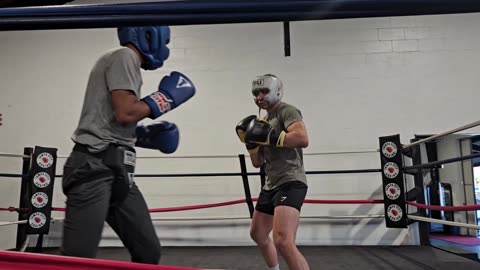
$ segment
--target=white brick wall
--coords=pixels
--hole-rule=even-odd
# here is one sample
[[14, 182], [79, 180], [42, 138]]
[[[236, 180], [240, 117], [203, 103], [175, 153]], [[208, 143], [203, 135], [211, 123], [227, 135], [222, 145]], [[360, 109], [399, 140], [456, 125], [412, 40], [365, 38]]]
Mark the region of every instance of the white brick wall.
[[379, 33], [379, 39], [382, 40], [398, 40], [405, 39], [405, 29], [401, 28], [389, 28], [387, 29], [378, 29]]
[[[311, 139], [306, 153], [378, 148], [378, 136], [397, 134], [406, 142], [415, 134], [436, 133], [478, 120], [480, 42], [478, 26], [480, 14], [453, 15], [291, 22], [291, 57], [284, 57], [282, 23], [181, 26], [172, 27], [171, 57], [160, 70], [144, 73], [144, 95], [156, 89], [159, 79], [172, 70], [186, 72], [196, 84], [197, 94], [193, 99], [167, 115], [162, 119], [177, 122], [181, 132], [181, 143], [176, 155], [235, 155], [246, 151], [239, 142], [232, 128], [238, 120], [257, 111], [250, 93], [250, 81], [257, 74], [274, 73], [285, 81], [285, 101], [300, 107]], [[69, 138], [78, 120], [88, 73], [95, 59], [104, 51], [117, 45], [114, 29], [0, 32], [2, 61], [0, 65], [0, 111], [4, 116], [4, 125], [0, 129], [0, 152], [21, 152], [24, 146], [42, 145], [59, 147], [59, 155], [67, 155], [73, 145]], [[151, 208], [218, 202], [242, 198], [241, 180], [236, 178], [202, 179], [142, 179], [138, 179]], [[346, 225], [317, 221], [308, 221], [301, 224], [298, 239], [299, 244], [415, 244], [415, 230], [387, 230], [383, 223], [355, 223]], [[160, 223], [159, 234], [165, 245], [213, 244], [253, 244], [248, 238], [248, 223], [223, 222], [213, 230], [202, 224]], [[308, 198], [364, 199], [381, 197], [381, 175], [311, 176]], [[240, 170], [236, 160], [149, 159], [139, 162], [138, 173], [154, 173], [228, 172]], [[378, 155], [329, 157], [306, 156], [306, 170], [379, 168]], [[303, 215], [358, 215], [383, 213], [381, 206], [351, 206], [305, 205]], [[165, 214], [158, 217], [241, 215], [248, 214], [244, 206]], [[3, 188], [0, 207], [18, 204], [18, 193]], [[14, 245], [14, 232], [5, 230], [0, 243], [6, 249]], [[21, 160], [14, 164], [1, 161], [0, 170], [19, 173]], [[61, 230], [55, 225], [48, 241], [52, 245], [57, 245]], [[54, 199], [54, 206], [63, 206], [64, 198], [58, 187]], [[119, 244], [108, 229], [103, 244]], [[159, 156], [157, 152], [140, 150], [139, 155]], [[257, 179], [251, 179], [253, 194], [258, 192]], [[59, 160], [58, 174], [60, 173], [63, 160]]]
[[418, 51], [418, 40], [394, 40], [393, 42], [392, 40], [393, 50], [393, 51], [398, 52], [411, 52]]

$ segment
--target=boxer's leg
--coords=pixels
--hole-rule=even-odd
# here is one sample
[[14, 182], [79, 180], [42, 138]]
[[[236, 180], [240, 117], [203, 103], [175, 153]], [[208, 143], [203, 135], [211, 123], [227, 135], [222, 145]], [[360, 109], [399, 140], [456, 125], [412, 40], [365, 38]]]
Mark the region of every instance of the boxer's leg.
[[113, 178], [110, 169], [103, 165], [102, 160], [91, 156], [87, 154], [74, 151], [67, 160], [64, 166], [64, 174], [62, 184], [64, 192], [67, 197], [65, 218], [63, 231], [62, 254], [69, 256], [73, 256], [94, 258], [96, 255], [104, 224], [108, 212], [110, 197], [111, 185]]
[[153, 225], [147, 205], [138, 187], [134, 184], [125, 200], [117, 206], [110, 208], [107, 220], [108, 224], [113, 228], [129, 251], [134, 262], [154, 264], [158, 264], [161, 256], [161, 246]]

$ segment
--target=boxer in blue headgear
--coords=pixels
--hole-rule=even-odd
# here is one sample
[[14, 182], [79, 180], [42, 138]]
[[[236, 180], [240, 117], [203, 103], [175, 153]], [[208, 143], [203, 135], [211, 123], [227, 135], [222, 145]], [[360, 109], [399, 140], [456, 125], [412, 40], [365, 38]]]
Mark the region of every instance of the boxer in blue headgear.
[[170, 30], [168, 26], [149, 26], [145, 27], [122, 27], [117, 30], [121, 46], [125, 46], [128, 44], [132, 44], [140, 52], [144, 59], [144, 62], [141, 67], [146, 70], [154, 70], [162, 66], [164, 61], [169, 57], [169, 50], [166, 45], [170, 42]]
[[174, 70], [161, 78], [157, 89], [148, 95], [143, 95], [141, 89], [143, 82], [141, 69], [154, 70], [162, 66], [169, 55], [169, 50], [166, 46], [170, 38], [170, 29], [166, 26], [118, 28], [118, 36], [123, 47], [108, 50], [98, 59], [90, 72], [82, 110], [77, 128], [71, 138], [75, 145], [64, 166], [62, 183], [64, 193], [67, 197], [62, 247], [62, 255], [95, 258], [105, 222], [107, 222], [117, 234], [129, 252], [132, 262], [158, 264], [161, 256], [161, 246], [150, 216], [147, 205], [139, 188], [134, 181], [136, 158], [135, 147], [154, 149], [167, 154], [175, 152], [179, 142], [179, 131], [176, 124], [165, 121], [160, 121], [146, 126], [137, 124], [146, 117], [156, 119], [176, 108], [194, 96], [196, 90], [192, 81], [184, 74]]

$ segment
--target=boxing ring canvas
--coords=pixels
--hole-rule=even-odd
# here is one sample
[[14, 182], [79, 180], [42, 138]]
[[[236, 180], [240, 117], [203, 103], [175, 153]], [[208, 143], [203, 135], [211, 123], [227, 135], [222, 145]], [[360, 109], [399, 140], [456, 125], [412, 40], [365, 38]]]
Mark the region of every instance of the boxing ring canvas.
[[[69, 138], [77, 113], [88, 71], [95, 57], [105, 49], [116, 45], [113, 26], [160, 23], [172, 25], [173, 45], [171, 58], [162, 71], [145, 74], [145, 87], [153, 89], [159, 76], [176, 68], [185, 69], [198, 79], [199, 101], [186, 112], [179, 112], [170, 118], [182, 124], [182, 144], [176, 156], [162, 156], [142, 150], [138, 173], [142, 175], [240, 172], [237, 153], [244, 153], [242, 145], [236, 145], [231, 120], [256, 109], [248, 92], [248, 81], [252, 73], [272, 70], [287, 79], [287, 99], [303, 106], [313, 143], [305, 158], [306, 169], [312, 171], [363, 169], [379, 170], [374, 173], [309, 175], [310, 190], [307, 198], [338, 200], [358, 199], [371, 200], [382, 199], [382, 193], [377, 136], [399, 132], [406, 139], [416, 132], [438, 132], [468, 121], [463, 115], [473, 115], [471, 100], [450, 115], [440, 112], [441, 123], [430, 119], [437, 114], [426, 110], [426, 116], [419, 117], [418, 101], [435, 96], [437, 88], [453, 88], [459, 84], [467, 89], [464, 94], [474, 93], [477, 75], [472, 73], [478, 47], [459, 48], [455, 39], [469, 23], [475, 26], [463, 37], [469, 45], [476, 43], [479, 1], [411, 1], [347, 1], [287, 1], [177, 1], [141, 4], [43, 7], [20, 9], [0, 9], [0, 49], [5, 63], [29, 63], [0, 67], [0, 79], [5, 85], [0, 95], [0, 109], [8, 108], [9, 115], [18, 115], [19, 119], [14, 130], [8, 120], [0, 133], [11, 145], [0, 146], [0, 151], [16, 152], [26, 145], [38, 144], [58, 147], [60, 151], [58, 174], [71, 146]], [[382, 204], [328, 205], [305, 204], [297, 241], [314, 269], [449, 269], [453, 267], [475, 269], [477, 262], [426, 246], [419, 246], [417, 222], [402, 230], [385, 228]], [[153, 214], [164, 249], [161, 264], [196, 268], [263, 269], [261, 257], [249, 237], [248, 207], [244, 203], [215, 208]], [[164, 208], [224, 202], [244, 198], [241, 175], [216, 177], [138, 177], [137, 181], [152, 208]], [[50, 233], [43, 238], [44, 253], [59, 255], [62, 212], [54, 210]], [[128, 253], [121, 248], [104, 248], [98, 258], [129, 261]], [[292, 55], [285, 58], [283, 22], [289, 20], [292, 40]], [[18, 203], [19, 188], [8, 180], [5, 184], [9, 191], [3, 207]], [[115, 234], [106, 228], [101, 247], [122, 246]], [[62, 207], [65, 202], [57, 176], [53, 206]], [[19, 161], [1, 161], [0, 168], [18, 175]], [[253, 198], [258, 196], [260, 177], [252, 174], [249, 178]], [[445, 94], [450, 101], [435, 100], [445, 107], [458, 100], [455, 94]], [[463, 15], [451, 15], [402, 18], [407, 15], [440, 15], [450, 13], [474, 13]], [[317, 152], [334, 152], [338, 148], [345, 153], [337, 155], [313, 155]], [[440, 39], [449, 51], [434, 51]], [[19, 107], [28, 108], [37, 113], [23, 114]], [[440, 64], [450, 60], [454, 65], [445, 68]], [[466, 60], [466, 67], [461, 67], [459, 58]], [[451, 76], [451, 70], [460, 70], [459, 74]], [[27, 123], [28, 131], [18, 123]], [[254, 168], [248, 167], [248, 172], [257, 173]], [[60, 103], [50, 110], [52, 103]], [[220, 119], [215, 126], [212, 119]], [[36, 239], [31, 238], [32, 249]], [[13, 216], [5, 214], [7, 221]]]

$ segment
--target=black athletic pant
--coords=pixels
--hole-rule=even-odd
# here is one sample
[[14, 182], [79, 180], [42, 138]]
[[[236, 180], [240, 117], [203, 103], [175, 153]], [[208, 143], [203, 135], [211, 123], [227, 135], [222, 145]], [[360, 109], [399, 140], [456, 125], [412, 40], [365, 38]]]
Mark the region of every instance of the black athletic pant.
[[67, 196], [65, 217], [63, 233], [62, 254], [69, 256], [73, 256], [95, 258], [105, 221], [112, 227], [130, 253], [132, 261], [141, 263], [158, 264], [160, 259], [160, 242], [157, 236], [144, 198], [136, 185], [131, 188], [127, 197], [122, 203], [114, 204], [110, 203], [112, 184], [114, 177], [112, 171], [102, 163], [102, 159], [85, 153], [74, 150], [64, 165], [64, 172], [62, 185], [64, 194]]

